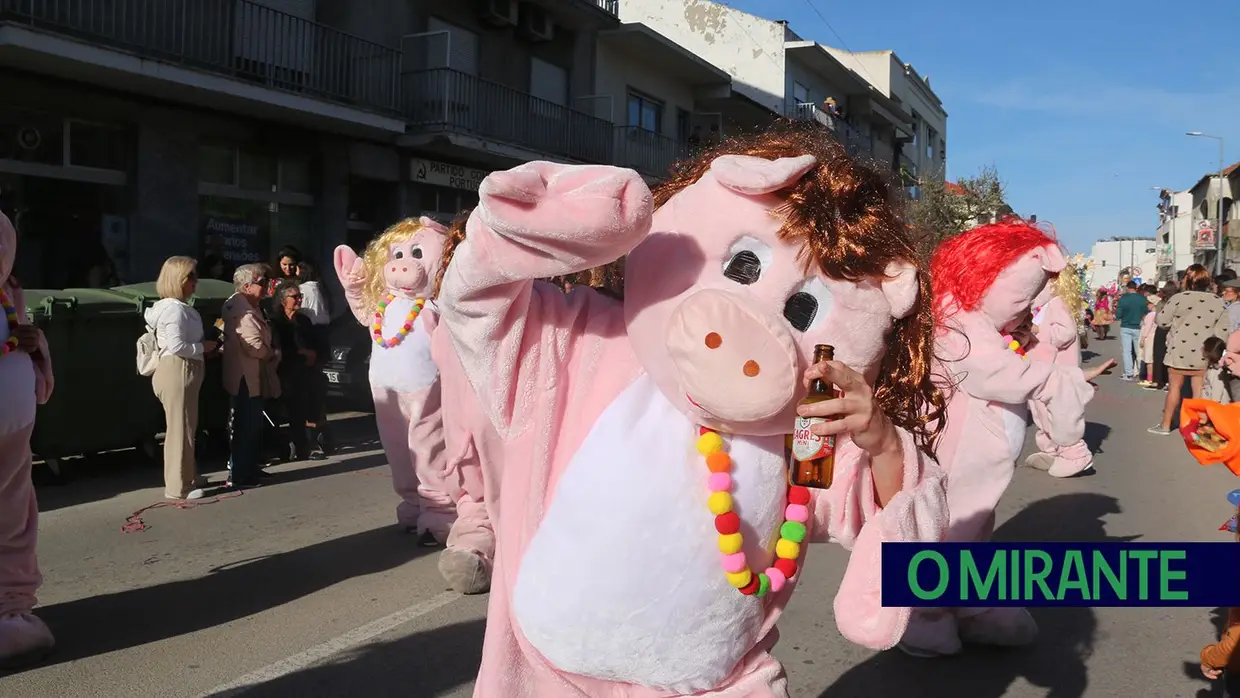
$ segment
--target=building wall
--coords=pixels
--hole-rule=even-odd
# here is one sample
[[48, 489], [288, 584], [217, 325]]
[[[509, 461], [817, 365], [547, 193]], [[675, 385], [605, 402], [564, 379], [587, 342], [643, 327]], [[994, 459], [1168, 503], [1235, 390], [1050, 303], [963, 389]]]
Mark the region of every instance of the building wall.
[[892, 97], [892, 77], [895, 72], [891, 51], [853, 52], [833, 47], [827, 47], [828, 51], [838, 60], [856, 73], [876, 88], [879, 92], [888, 97]]
[[[931, 89], [915, 75], [909, 75], [892, 53], [893, 67], [893, 96], [901, 101], [919, 119], [916, 147], [906, 146], [905, 153], [917, 163], [919, 175], [923, 177], [934, 176], [944, 178], [946, 170], [946, 160], [942, 156], [947, 138], [947, 117], [943, 109], [935, 103], [936, 99], [927, 94]], [[934, 132], [933, 142], [928, 142], [931, 128]]]
[[786, 68], [784, 45], [784, 25], [706, 0], [621, 0], [620, 17], [623, 22], [642, 22], [731, 75], [734, 81], [733, 88], [738, 92], [776, 111], [782, 112], [785, 104]]
[[682, 109], [692, 113], [695, 106], [693, 87], [660, 71], [658, 66], [614, 45], [600, 44], [597, 50], [597, 66], [596, 89], [598, 94], [611, 96], [611, 100], [595, 99], [594, 115], [611, 121], [618, 126], [636, 126], [628, 122], [627, 97], [630, 90], [634, 90], [663, 103], [664, 107], [659, 133], [672, 138], [677, 136], [677, 110]]
[[787, 58], [786, 65], [785, 105], [782, 113], [791, 113], [798, 103], [795, 87], [797, 83], [807, 88], [809, 92], [808, 102], [821, 108], [827, 97], [833, 97], [838, 105], [847, 115], [852, 113], [847, 97], [835, 86], [830, 84], [827, 80], [811, 68], [795, 58]]
[[1143, 281], [1153, 281], [1157, 276], [1157, 240], [1149, 239], [1115, 241], [1111, 240], [1095, 242], [1089, 258], [1095, 263], [1088, 282], [1090, 289], [1095, 290], [1116, 281], [1121, 270], [1132, 267], [1136, 267]]

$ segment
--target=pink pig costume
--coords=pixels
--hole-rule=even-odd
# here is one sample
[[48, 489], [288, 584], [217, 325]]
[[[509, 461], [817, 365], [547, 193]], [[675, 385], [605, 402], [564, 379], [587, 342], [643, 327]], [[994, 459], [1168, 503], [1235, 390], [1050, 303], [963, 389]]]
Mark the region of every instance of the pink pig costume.
[[[425, 542], [446, 542], [456, 516], [455, 494], [446, 465], [442, 423], [439, 371], [431, 357], [431, 336], [424, 321], [415, 321], [405, 339], [395, 346], [372, 345], [370, 377], [379, 434], [391, 470], [394, 489], [403, 499], [397, 508], [398, 523], [421, 534]], [[444, 227], [428, 218], [398, 223], [382, 235], [377, 243], [404, 226], [403, 234], [394, 235], [388, 249], [380, 254], [381, 270], [366, 269], [363, 261], [348, 246], [337, 247], [334, 257], [335, 268], [355, 318], [369, 329], [375, 321], [376, 307], [365, 307], [363, 288], [368, 274], [382, 274], [389, 294], [395, 295], [383, 315], [382, 338], [393, 339], [406, 323], [416, 299], [427, 299], [438, 267], [444, 240]], [[435, 313], [428, 301], [421, 314]]]
[[[947, 489], [951, 521], [947, 541], [987, 541], [993, 532], [995, 507], [1012, 480], [1015, 462], [1023, 448], [1028, 403], [1044, 414], [1043, 426], [1053, 443], [1069, 447], [1083, 438], [1084, 408], [1095, 392], [1078, 366], [1026, 359], [1010, 350], [1002, 334], [1020, 324], [1032, 307], [1048, 303], [1052, 292], [1047, 280], [1067, 265], [1060, 248], [1047, 234], [1024, 224], [1002, 223], [979, 227], [945, 243], [936, 254], [932, 274], [940, 320], [936, 353], [941, 363], [936, 372], [945, 385], [956, 386], [948, 401], [946, 425], [936, 454], [948, 475]], [[927, 657], [956, 654], [962, 650], [962, 639], [981, 644], [1016, 646], [1032, 643], [1038, 633], [1036, 623], [1024, 608], [973, 608], [965, 609], [917, 609], [899, 648], [913, 655]], [[996, 254], [988, 251], [1015, 235], [1023, 235], [1033, 242], [998, 263], [1001, 270], [974, 305], [966, 307], [957, 298], [961, 288], [978, 282], [986, 265], [972, 263], [977, 258], [996, 264]]]
[[[0, 669], [17, 667], [36, 661], [53, 648], [54, 639], [46, 624], [31, 613], [37, 602], [35, 594], [42, 582], [36, 555], [38, 520], [38, 507], [31, 477], [32, 457], [30, 442], [35, 422], [37, 405], [45, 403], [51, 395], [54, 379], [47, 342], [40, 335], [38, 355], [33, 356], [21, 351], [14, 351], [0, 356], [0, 515]], [[23, 292], [10, 276], [16, 253], [17, 235], [9, 219], [0, 213], [0, 284], [15, 307], [19, 324], [29, 325]], [[0, 320], [0, 344], [11, 336], [8, 323]]]
[[[774, 625], [797, 579], [763, 599], [742, 595], [728, 583], [720, 566], [702, 456], [693, 448], [701, 424], [724, 432], [733, 461], [734, 492], [751, 568], [766, 569], [783, 515], [787, 487], [784, 438], [794, 420], [801, 376], [815, 343], [831, 341], [839, 358], [873, 381], [890, 327], [917, 302], [916, 269], [893, 268], [887, 280], [850, 283], [803, 273], [798, 244], [779, 241], [778, 192], [818, 165], [812, 156], [772, 160], [729, 154], [652, 215], [652, 195], [638, 174], [625, 169], [532, 162], [488, 177], [442, 288], [443, 318], [468, 377], [503, 442], [503, 469], [496, 512], [497, 550], [482, 662], [474, 694], [480, 698], [643, 697], [686, 695], [743, 698], [786, 697], [788, 691], [782, 667], [769, 653], [777, 638]], [[872, 648], [893, 647], [904, 633], [910, 609], [881, 607], [880, 546], [883, 541], [940, 540], [946, 524], [944, 483], [936, 467], [903, 431], [903, 489], [883, 508], [876, 506], [868, 456], [845, 437], [837, 441], [836, 484], [811, 501], [811, 539], [838, 542], [853, 553], [834, 605], [839, 629], [849, 639]], [[537, 280], [608, 264], [628, 253], [624, 303], [587, 291], [565, 294]], [[783, 316], [786, 299], [800, 291], [814, 296], [820, 309], [808, 331], [795, 333]], [[738, 255], [761, 261], [761, 278], [745, 286], [723, 274]], [[746, 360], [759, 362], [762, 373], [749, 379], [741, 372]], [[702, 341], [712, 331], [723, 338], [714, 351]]]
[[[1035, 342], [1027, 354], [1030, 360], [1049, 362], [1070, 368], [1079, 367], [1081, 358], [1080, 337], [1075, 319], [1061, 298], [1055, 294], [1040, 310], [1033, 320], [1039, 329]], [[1043, 402], [1032, 400], [1029, 404], [1037, 431], [1035, 437], [1040, 452], [1030, 455], [1026, 460], [1026, 465], [1047, 471], [1050, 476], [1062, 478], [1070, 477], [1091, 469], [1093, 461], [1092, 453], [1083, 438], [1068, 447], [1059, 446], [1050, 436], [1048, 427], [1050, 419]]]

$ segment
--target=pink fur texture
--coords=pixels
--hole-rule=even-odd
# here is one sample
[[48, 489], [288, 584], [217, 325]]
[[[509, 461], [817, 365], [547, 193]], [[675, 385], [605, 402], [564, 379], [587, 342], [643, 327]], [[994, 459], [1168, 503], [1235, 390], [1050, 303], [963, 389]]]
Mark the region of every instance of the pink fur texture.
[[[377, 307], [366, 307], [364, 289], [368, 271], [381, 275], [387, 293], [392, 296], [380, 323], [384, 340], [393, 338], [407, 326], [405, 339], [395, 346], [371, 345], [370, 378], [380, 439], [391, 468], [394, 488], [402, 500], [397, 509], [397, 522], [408, 528], [431, 533], [440, 544], [446, 541], [456, 517], [455, 503], [460, 489], [452, 484], [445, 454], [439, 373], [431, 355], [431, 338], [424, 322], [407, 323], [417, 299], [426, 299], [440, 262], [444, 240], [444, 227], [425, 217], [416, 221], [403, 221], [384, 233], [363, 260], [345, 245], [336, 249], [333, 263], [351, 309], [358, 321], [369, 329], [374, 326]], [[434, 313], [434, 309], [428, 301], [421, 313]], [[368, 270], [367, 262], [381, 268]]]
[[[838, 358], [873, 378], [894, 316], [907, 312], [916, 293], [916, 275], [895, 267], [889, 277], [852, 284], [804, 274], [794, 248], [778, 240], [777, 191], [817, 165], [811, 157], [772, 161], [730, 156], [717, 160], [711, 172], [653, 213], [650, 192], [638, 174], [625, 169], [535, 162], [489, 176], [442, 287], [442, 316], [467, 377], [502, 441], [502, 469], [495, 515], [498, 541], [483, 658], [475, 696], [507, 698], [705, 696], [748, 698], [788, 696], [783, 670], [770, 654], [776, 619], [800, 579], [760, 601], [728, 587], [719, 564], [701, 457], [692, 447], [702, 424], [726, 433], [750, 566], [758, 571], [769, 565], [787, 491], [784, 434], [789, 433], [802, 376], [815, 343], [833, 343]], [[890, 648], [903, 635], [909, 609], [881, 608], [878, 576], [882, 541], [940, 540], [947, 522], [943, 477], [904, 433], [904, 488], [881, 510], [875, 503], [867, 456], [846, 438], [838, 442], [836, 483], [812, 500], [814, 541], [836, 540], [854, 552], [835, 602], [841, 633], [872, 648]], [[584, 289], [567, 294], [533, 280], [573, 273], [611, 262], [628, 253], [624, 303]], [[788, 298], [801, 292], [818, 308], [804, 329], [794, 329], [783, 315]], [[760, 262], [761, 272], [739, 283], [726, 273], [740, 255]]]
[[[1067, 368], [1080, 367], [1081, 351], [1076, 319], [1071, 314], [1063, 300], [1054, 295], [1038, 312], [1036, 340], [1027, 355], [1030, 360], [1048, 362]], [[1049, 457], [1048, 471], [1051, 475], [1057, 477], [1069, 477], [1088, 469], [1092, 464], [1092, 453], [1083, 438], [1066, 447], [1056, 444], [1049, 434], [1050, 415], [1045, 404], [1039, 401], [1031, 401], [1029, 405], [1037, 433], [1035, 438], [1040, 452]]]

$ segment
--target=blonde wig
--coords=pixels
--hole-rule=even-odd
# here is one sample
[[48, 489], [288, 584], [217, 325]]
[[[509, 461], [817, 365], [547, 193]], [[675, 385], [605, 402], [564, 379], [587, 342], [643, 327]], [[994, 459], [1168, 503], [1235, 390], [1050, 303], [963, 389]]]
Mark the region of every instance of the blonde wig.
[[156, 291], [161, 299], [173, 298], [182, 301], [187, 301], [188, 297], [185, 293], [185, 285], [191, 276], [195, 274], [197, 263], [195, 259], [185, 256], [174, 256], [167, 259], [162, 266], [156, 282]]
[[363, 255], [363, 272], [365, 276], [365, 283], [363, 289], [363, 307], [374, 309], [389, 292], [384, 277], [383, 270], [389, 259], [391, 245], [406, 242], [425, 227], [417, 218], [408, 218], [394, 224], [369, 243]]
[[1079, 271], [1075, 266], [1070, 264], [1061, 270], [1052, 283], [1055, 295], [1061, 299], [1073, 319], [1082, 317], [1085, 303], [1082, 293], [1082, 286]]

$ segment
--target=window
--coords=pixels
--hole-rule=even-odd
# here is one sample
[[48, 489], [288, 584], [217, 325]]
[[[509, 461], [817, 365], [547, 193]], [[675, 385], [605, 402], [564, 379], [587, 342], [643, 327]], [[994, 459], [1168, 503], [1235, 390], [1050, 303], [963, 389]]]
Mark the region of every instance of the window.
[[561, 106], [567, 106], [568, 100], [568, 77], [565, 69], [537, 58], [531, 58], [530, 69], [530, 92], [533, 96]]
[[477, 192], [427, 184], [418, 184], [418, 190], [421, 210], [433, 218], [436, 213], [450, 220], [463, 210], [476, 207], [479, 201]]
[[946, 146], [945, 139], [939, 139], [939, 145], [940, 159], [945, 162], [946, 160]]
[[280, 174], [279, 181], [281, 190], [295, 193], [312, 194], [311, 169], [311, 159], [307, 157], [291, 157], [280, 159]]
[[935, 148], [939, 139], [935, 129], [927, 127], [926, 152], [926, 159], [931, 161], [934, 160], [935, 154]]
[[68, 121], [68, 128], [68, 164], [74, 166], [116, 170], [127, 170], [128, 141], [124, 130], [118, 127], [78, 121]]
[[810, 94], [808, 88], [798, 82], [794, 82], [793, 89], [793, 98], [797, 104], [806, 104], [810, 103]]
[[912, 115], [913, 117], [913, 137], [911, 143], [914, 150], [919, 146], [922, 128], [922, 121], [920, 116], [914, 111]]
[[235, 148], [204, 144], [199, 147], [200, 166], [199, 181], [217, 184], [236, 185], [236, 160], [237, 152]]
[[690, 112], [682, 108], [677, 110], [676, 137], [678, 141], [683, 143], [689, 140], [691, 133], [691, 124], [692, 116]]
[[244, 189], [271, 191], [275, 191], [277, 182], [277, 162], [275, 158], [269, 155], [242, 150], [240, 154], [238, 171], [239, 175], [238, 185]]
[[663, 105], [643, 95], [631, 91], [628, 96], [628, 126], [637, 127], [655, 133], [659, 133], [663, 114]]
[[426, 67], [432, 69], [445, 67], [471, 75], [478, 75], [478, 34], [433, 17], [428, 20], [426, 42]]

